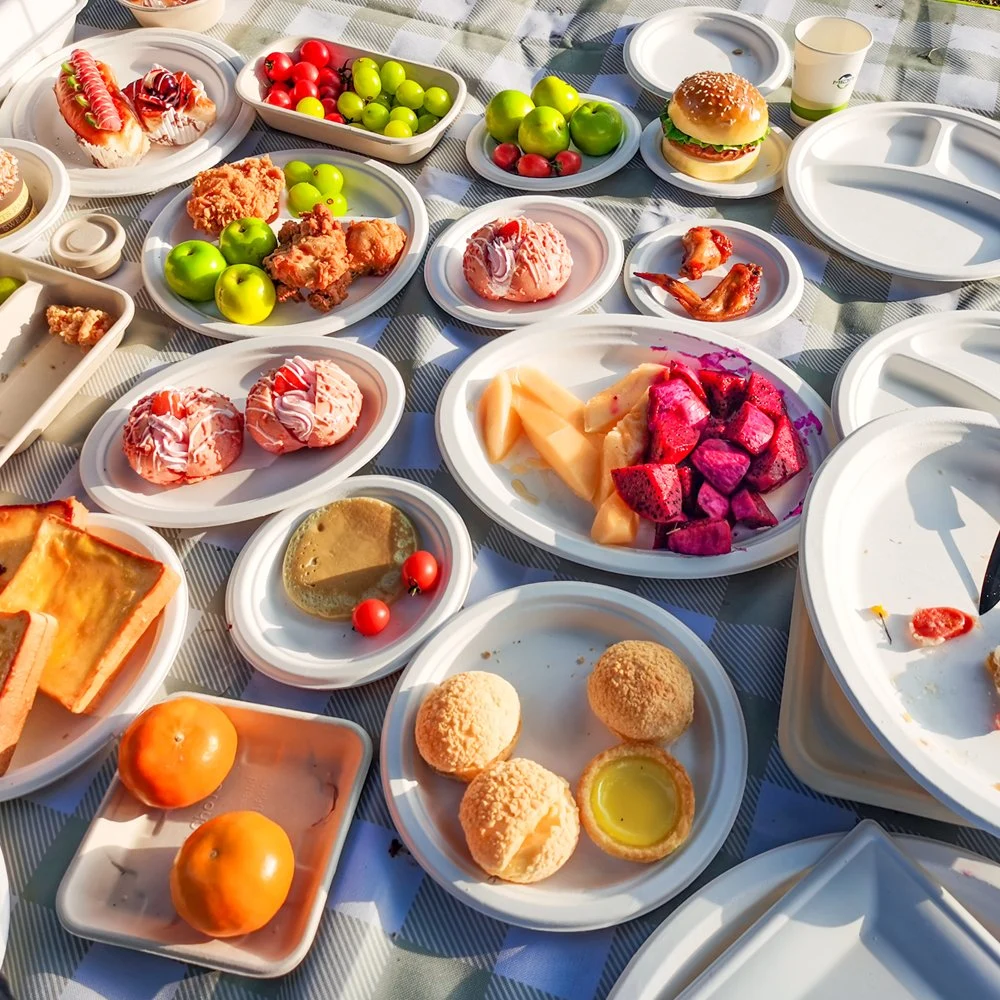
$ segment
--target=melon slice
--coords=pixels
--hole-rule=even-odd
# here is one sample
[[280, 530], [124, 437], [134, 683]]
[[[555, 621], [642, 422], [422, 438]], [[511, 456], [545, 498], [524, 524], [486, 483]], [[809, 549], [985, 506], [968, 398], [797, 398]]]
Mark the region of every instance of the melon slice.
[[478, 414], [487, 454], [490, 461], [494, 463], [501, 461], [514, 445], [521, 433], [521, 420], [513, 406], [514, 392], [510, 377], [507, 372], [500, 372], [488, 385], [480, 398]]
[[572, 491], [584, 500], [591, 501], [596, 490], [600, 466], [600, 450], [591, 439], [558, 414], [529, 395], [519, 392], [514, 395], [514, 406], [520, 418], [524, 432], [538, 453]]
[[606, 431], [624, 417], [636, 403], [661, 376], [665, 366], [645, 362], [634, 369], [613, 385], [597, 394], [587, 401], [584, 407], [584, 427], [587, 432]]
[[578, 397], [544, 373], [531, 367], [519, 367], [511, 373], [513, 383], [555, 412], [566, 421], [583, 431], [583, 418], [584, 404]]
[[612, 545], [633, 545], [636, 541], [640, 520], [639, 515], [630, 509], [615, 491], [601, 505], [595, 517], [591, 531], [591, 538], [599, 544]]
[[642, 462], [646, 451], [649, 436], [648, 427], [648, 416], [649, 394], [648, 389], [638, 400], [625, 417], [618, 422], [606, 435], [603, 442], [601, 471], [594, 504], [600, 507], [615, 490], [611, 474], [611, 469], [631, 466]]

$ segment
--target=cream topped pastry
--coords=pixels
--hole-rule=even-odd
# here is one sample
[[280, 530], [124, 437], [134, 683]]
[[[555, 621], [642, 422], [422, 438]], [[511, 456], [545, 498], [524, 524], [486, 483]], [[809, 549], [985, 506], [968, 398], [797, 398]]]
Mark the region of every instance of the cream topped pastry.
[[123, 429], [123, 450], [132, 469], [145, 480], [158, 485], [183, 484], [197, 482], [221, 472], [239, 458], [243, 443], [243, 416], [226, 396], [206, 388], [166, 388], [141, 398], [132, 409]]
[[208, 96], [203, 85], [184, 72], [174, 72], [155, 64], [143, 77], [132, 82], [123, 91], [131, 103], [144, 130], [151, 142], [167, 145], [186, 145], [193, 141], [214, 123], [217, 115], [216, 106]]
[[296, 355], [259, 378], [248, 394], [246, 413], [248, 431], [256, 443], [269, 452], [283, 454], [305, 448], [327, 447], [343, 441], [356, 427], [363, 403], [361, 391], [354, 379], [332, 361], [323, 360], [313, 361]]
[[569, 279], [573, 264], [572, 257], [563, 234], [549, 223], [537, 223], [525, 217], [499, 218], [472, 233], [464, 253], [463, 271], [468, 284], [482, 298], [493, 301], [502, 300], [525, 303], [541, 301], [557, 294]]
[[27, 186], [24, 181], [16, 157], [7, 150], [0, 149], [0, 235], [8, 235], [28, 223], [37, 213]]

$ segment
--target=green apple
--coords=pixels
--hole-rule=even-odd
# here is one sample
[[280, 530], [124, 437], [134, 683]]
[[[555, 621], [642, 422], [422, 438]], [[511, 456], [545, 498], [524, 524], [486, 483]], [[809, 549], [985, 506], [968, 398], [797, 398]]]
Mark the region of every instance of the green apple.
[[274, 251], [279, 243], [269, 224], [260, 218], [249, 217], [234, 221], [225, 227], [219, 237], [219, 248], [228, 265], [249, 264], [260, 267], [264, 258]]
[[534, 109], [535, 105], [529, 96], [517, 90], [504, 90], [495, 95], [486, 107], [485, 114], [486, 128], [491, 137], [501, 143], [514, 141], [518, 133], [518, 129], [525, 116]]
[[558, 110], [548, 107], [537, 107], [525, 116], [520, 125], [517, 134], [517, 143], [525, 154], [533, 153], [549, 158], [568, 148], [570, 141], [569, 129], [565, 118]]
[[589, 101], [580, 105], [569, 118], [569, 129], [573, 142], [582, 153], [589, 156], [602, 156], [608, 154], [620, 144], [624, 133], [624, 123], [618, 110], [612, 104], [596, 101]]
[[249, 264], [236, 264], [226, 268], [218, 279], [215, 288], [215, 301], [219, 310], [225, 318], [233, 322], [245, 325], [260, 323], [268, 317], [275, 306], [276, 298], [274, 286], [268, 274], [260, 268]]
[[24, 281], [11, 277], [0, 277], [0, 304], [6, 301], [17, 289], [23, 285]]
[[553, 75], [545, 77], [536, 84], [531, 93], [531, 99], [536, 106], [554, 108], [567, 118], [580, 104], [579, 94], [569, 83]]
[[219, 277], [227, 269], [227, 262], [221, 251], [214, 244], [200, 240], [189, 240], [176, 245], [168, 254], [164, 267], [164, 275], [170, 289], [180, 297], [195, 302], [212, 301]]

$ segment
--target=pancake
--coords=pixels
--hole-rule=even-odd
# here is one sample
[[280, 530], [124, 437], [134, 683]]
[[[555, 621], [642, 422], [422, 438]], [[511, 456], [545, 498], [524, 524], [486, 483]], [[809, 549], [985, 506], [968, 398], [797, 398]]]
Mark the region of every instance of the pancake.
[[356, 604], [370, 598], [377, 598], [391, 605], [405, 590], [401, 574], [402, 563], [419, 547], [418, 533], [412, 523], [400, 510], [381, 500], [364, 497], [352, 497], [332, 503], [313, 512], [299, 526], [291, 537], [285, 553], [282, 572], [284, 587], [291, 601], [307, 614], [332, 620], [349, 620]]

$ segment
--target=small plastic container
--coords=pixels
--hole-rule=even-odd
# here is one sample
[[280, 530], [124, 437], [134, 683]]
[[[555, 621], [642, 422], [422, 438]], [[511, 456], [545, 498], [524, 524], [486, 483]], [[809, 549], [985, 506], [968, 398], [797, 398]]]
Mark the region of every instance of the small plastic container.
[[51, 237], [50, 252], [56, 263], [83, 276], [101, 280], [113, 273], [120, 265], [126, 237], [124, 229], [117, 219], [109, 215], [96, 213], [69, 219], [59, 227]]
[[294, 134], [325, 144], [396, 164], [411, 164], [428, 155], [461, 112], [467, 95], [467, 86], [460, 77], [446, 69], [403, 59], [388, 53], [362, 49], [323, 39], [335, 49], [337, 65], [348, 63], [361, 56], [368, 56], [380, 64], [389, 59], [397, 60], [404, 68], [408, 79], [413, 79], [426, 89], [435, 86], [443, 88], [452, 99], [452, 106], [435, 127], [424, 133], [407, 138], [388, 137], [344, 124], [328, 121], [264, 103], [263, 96], [270, 84], [263, 72], [263, 60], [267, 54], [277, 51], [293, 55], [310, 36], [288, 36], [271, 42], [246, 62], [237, 79], [236, 87], [239, 97], [254, 109], [263, 121], [274, 129]]
[[45, 0], [29, 3], [24, 0], [0, 0], [0, 99], [6, 96], [20, 75], [72, 41], [78, 15], [87, 4], [87, 0]]
[[225, 0], [196, 0], [176, 6], [160, 8], [146, 6], [134, 0], [118, 0], [119, 4], [127, 9], [141, 26], [180, 29], [198, 32], [206, 31], [213, 27], [221, 20], [225, 10]]

